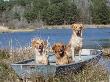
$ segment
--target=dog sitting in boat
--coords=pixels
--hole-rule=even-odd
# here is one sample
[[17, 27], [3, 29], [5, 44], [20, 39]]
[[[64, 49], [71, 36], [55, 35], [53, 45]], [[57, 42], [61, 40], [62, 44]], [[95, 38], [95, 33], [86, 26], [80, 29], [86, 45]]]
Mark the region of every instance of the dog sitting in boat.
[[79, 60], [81, 60], [81, 55], [82, 43], [83, 45], [82, 40], [82, 32], [84, 27], [83, 24], [79, 23], [75, 23], [71, 25], [73, 26], [72, 27], [73, 33], [70, 40], [69, 44], [71, 45], [71, 50], [72, 58], [74, 61], [74, 56], [75, 54], [79, 54]]
[[68, 46], [67, 46], [62, 43], [57, 43], [53, 45], [52, 50], [54, 51], [56, 58], [56, 64], [61, 65], [65, 64], [69, 64], [71, 62], [71, 58], [70, 60], [69, 56], [66, 51]]
[[33, 39], [32, 42], [32, 47], [34, 51], [35, 55], [35, 60], [36, 64], [43, 64], [47, 65], [48, 63], [48, 58], [46, 50], [47, 46], [47, 42], [41, 39]]

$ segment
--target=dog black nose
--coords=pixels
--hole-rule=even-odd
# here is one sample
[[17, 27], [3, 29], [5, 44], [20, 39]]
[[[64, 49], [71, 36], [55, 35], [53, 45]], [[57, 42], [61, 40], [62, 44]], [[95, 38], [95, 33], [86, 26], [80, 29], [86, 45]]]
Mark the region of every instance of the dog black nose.
[[63, 50], [65, 49], [60, 49], [61, 52], [65, 51]]
[[43, 48], [41, 47], [43, 46], [39, 46], [39, 49]]
[[80, 27], [81, 30], [83, 27]]

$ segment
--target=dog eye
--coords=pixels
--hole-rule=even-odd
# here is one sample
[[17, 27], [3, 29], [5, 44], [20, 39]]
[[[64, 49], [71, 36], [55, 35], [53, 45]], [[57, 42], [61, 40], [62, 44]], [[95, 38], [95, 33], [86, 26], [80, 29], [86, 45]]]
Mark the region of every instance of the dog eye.
[[42, 45], [44, 44], [42, 43], [41, 43]]
[[84, 27], [79, 27], [82, 29]]

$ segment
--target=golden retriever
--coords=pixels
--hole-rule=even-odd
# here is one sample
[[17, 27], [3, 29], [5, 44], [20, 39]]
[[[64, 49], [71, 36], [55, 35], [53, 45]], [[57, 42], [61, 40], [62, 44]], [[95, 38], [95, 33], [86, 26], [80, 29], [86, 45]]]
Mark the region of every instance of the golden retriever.
[[57, 43], [53, 45], [52, 50], [54, 51], [56, 58], [56, 64], [61, 65], [65, 64], [69, 64], [71, 62], [71, 58], [70, 60], [69, 56], [66, 51], [67, 47], [67, 46], [62, 43]]
[[84, 27], [83, 24], [79, 23], [74, 23], [76, 24], [72, 24], [72, 27], [73, 33], [70, 40], [69, 44], [71, 45], [71, 50], [72, 58], [74, 61], [74, 56], [75, 54], [79, 54], [79, 60], [81, 60], [81, 55], [82, 43], [83, 45], [82, 40], [82, 32]]
[[33, 39], [32, 42], [32, 47], [34, 51], [35, 55], [35, 62], [38, 64], [43, 64], [47, 65], [48, 63], [48, 57], [46, 51], [45, 51], [47, 47], [47, 42], [41, 39]]

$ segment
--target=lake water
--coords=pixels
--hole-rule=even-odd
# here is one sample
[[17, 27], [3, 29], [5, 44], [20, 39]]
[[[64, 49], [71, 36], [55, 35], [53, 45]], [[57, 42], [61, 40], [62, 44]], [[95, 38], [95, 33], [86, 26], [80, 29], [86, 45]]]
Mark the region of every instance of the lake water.
[[[26, 46], [30, 45], [31, 41], [33, 37], [40, 37], [44, 39], [45, 40], [47, 40], [49, 37], [49, 40], [47, 41], [49, 41], [51, 45], [57, 42], [61, 42], [68, 43], [68, 42], [70, 39], [72, 32], [72, 30], [70, 29], [39, 29], [41, 30], [37, 30], [33, 32], [20, 32], [10, 33], [6, 33], [0, 34], [0, 48], [5, 48], [10, 47], [10, 44], [13, 48]], [[110, 47], [110, 28], [86, 28], [83, 33], [83, 39], [84, 37], [83, 41], [84, 45], [82, 46], [85, 48], [102, 48], [99, 46], [106, 47]]]

